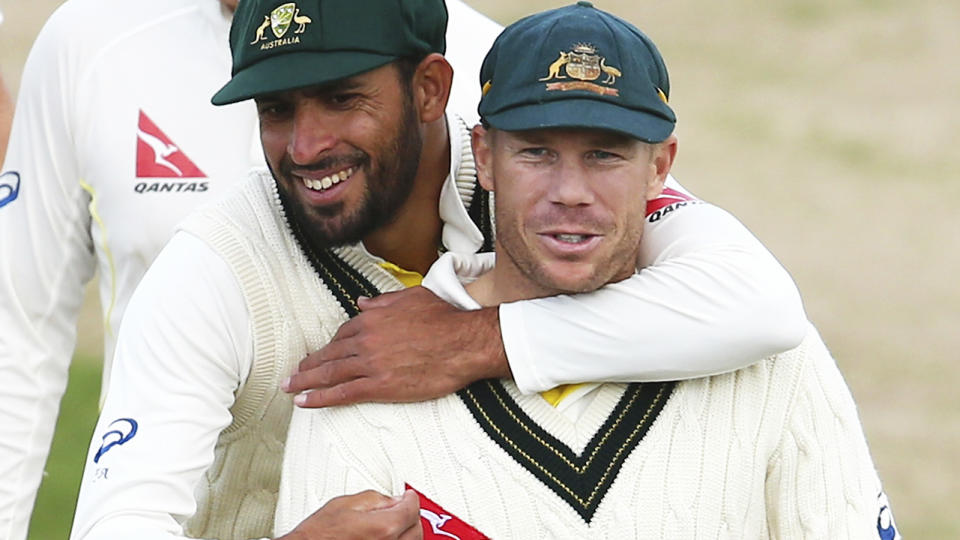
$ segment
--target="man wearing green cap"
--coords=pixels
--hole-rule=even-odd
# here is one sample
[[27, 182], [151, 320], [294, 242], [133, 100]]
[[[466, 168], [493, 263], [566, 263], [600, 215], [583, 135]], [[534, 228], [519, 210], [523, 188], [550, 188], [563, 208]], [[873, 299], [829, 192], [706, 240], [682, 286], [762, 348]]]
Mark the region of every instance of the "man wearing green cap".
[[[233, 78], [213, 99], [219, 104], [255, 97], [268, 170], [254, 171], [235, 193], [186, 220], [137, 289], [118, 339], [116, 368], [89, 452], [74, 528], [76, 538], [167, 537], [248, 538], [270, 534], [283, 449], [293, 401], [278, 389], [300, 359], [329, 343], [344, 322], [372, 303], [333, 344], [335, 361], [302, 371], [286, 388], [294, 391], [321, 384], [325, 390], [295, 397], [298, 403], [345, 395], [366, 384], [368, 400], [410, 401], [444, 395], [480, 378], [513, 376], [521, 392], [560, 403], [578, 381], [674, 379], [729, 371], [800, 342], [806, 322], [794, 284], [772, 256], [731, 216], [690, 196], [678, 185], [646, 207], [650, 222], [639, 258], [645, 271], [591, 295], [538, 299], [469, 312], [452, 307], [421, 288], [367, 304], [360, 299], [417, 282], [442, 251], [471, 253], [490, 248], [493, 236], [488, 194], [477, 184], [469, 132], [458, 118], [444, 115], [453, 71], [443, 57], [446, 10], [441, 0], [385, 0], [376, 4], [339, 0], [289, 2], [243, 0], [232, 25]], [[546, 69], [536, 75], [562, 87], [594, 72], [619, 81], [628, 76], [620, 65], [593, 61], [594, 53], [571, 49], [550, 52], [558, 65], [555, 82]], [[365, 349], [384, 349], [380, 338], [367, 338], [372, 313], [390, 322], [388, 331], [410, 337], [387, 353], [401, 365], [368, 361]], [[551, 237], [563, 244], [591, 243], [596, 235], [557, 231]], [[430, 343], [419, 339], [425, 326], [432, 331]], [[349, 381], [326, 389], [326, 381], [345, 378]]]
[[[366, 489], [398, 494], [418, 490], [425, 538], [896, 538], [897, 532], [847, 387], [813, 326], [799, 347], [732, 373], [683, 382], [578, 385], [555, 407], [538, 395], [523, 394], [509, 379], [479, 381], [453, 395], [421, 403], [385, 405], [365, 404], [321, 410], [295, 409], [288, 434], [276, 530], [286, 532], [334, 495]], [[480, 184], [496, 195], [496, 254], [445, 253], [426, 275], [423, 285], [464, 310], [533, 298], [583, 292], [622, 282], [634, 274], [644, 230], [644, 208], [661, 196], [677, 150], [666, 69], [657, 48], [643, 33], [624, 20], [583, 3], [530, 16], [503, 30], [480, 70], [485, 92], [479, 107], [482, 124], [473, 129], [472, 140]]]

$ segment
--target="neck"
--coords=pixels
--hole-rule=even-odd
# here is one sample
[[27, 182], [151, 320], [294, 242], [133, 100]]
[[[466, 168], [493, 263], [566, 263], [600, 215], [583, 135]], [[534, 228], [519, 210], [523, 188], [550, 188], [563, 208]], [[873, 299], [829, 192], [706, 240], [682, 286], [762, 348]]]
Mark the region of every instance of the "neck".
[[439, 213], [439, 203], [440, 195], [450, 167], [450, 147], [446, 119], [442, 117], [425, 126], [420, 160], [413, 189], [409, 197], [392, 222], [378, 229], [363, 239], [364, 246], [371, 253], [405, 269], [425, 274], [438, 256], [438, 247], [441, 241], [442, 223]]
[[[532, 283], [521, 276], [512, 276], [505, 272], [502, 264], [496, 264], [494, 268], [480, 276], [476, 280], [464, 286], [467, 293], [479, 304], [484, 307], [498, 306], [500, 304], [545, 297], [564, 293], [564, 291], [552, 290]], [[498, 256], [497, 261], [502, 259]]]

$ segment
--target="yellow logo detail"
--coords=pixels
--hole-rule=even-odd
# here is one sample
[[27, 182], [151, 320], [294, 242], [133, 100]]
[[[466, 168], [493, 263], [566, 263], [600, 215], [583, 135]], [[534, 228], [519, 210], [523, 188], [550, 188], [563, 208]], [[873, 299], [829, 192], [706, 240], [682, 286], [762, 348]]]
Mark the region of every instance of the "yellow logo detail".
[[264, 15], [264, 19], [255, 32], [255, 39], [249, 44], [253, 45], [269, 39], [266, 32], [269, 28], [277, 41], [261, 45], [261, 50], [294, 43], [299, 43], [299, 38], [296, 36], [282, 40], [294, 22], [297, 26], [293, 34], [301, 34], [305, 32], [307, 25], [313, 22], [311, 18], [305, 15], [301, 15], [296, 3], [290, 2], [277, 7], [268, 15]]
[[[548, 68], [548, 75], [537, 80], [544, 81], [569, 78], [577, 79], [577, 81], [548, 83], [546, 87], [547, 91], [588, 90], [602, 95], [619, 96], [619, 90], [605, 85], [614, 85], [618, 77], [623, 77], [622, 73], [617, 67], [607, 66], [605, 57], [598, 55], [595, 46], [583, 43], [578, 43], [569, 51], [560, 51], [560, 55]], [[593, 83], [602, 75], [607, 75], [599, 84]]]

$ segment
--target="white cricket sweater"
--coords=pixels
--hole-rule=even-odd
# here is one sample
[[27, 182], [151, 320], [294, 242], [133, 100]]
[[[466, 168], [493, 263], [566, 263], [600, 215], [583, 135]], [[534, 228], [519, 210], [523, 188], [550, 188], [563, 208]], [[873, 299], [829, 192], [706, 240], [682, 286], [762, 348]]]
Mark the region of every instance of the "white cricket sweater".
[[[812, 539], [879, 538], [878, 520], [889, 513], [850, 394], [834, 362], [812, 326], [800, 347], [732, 373], [678, 383], [604, 384], [580, 398], [579, 414], [555, 410], [538, 395], [522, 394], [511, 381], [479, 382], [457, 395], [417, 404], [368, 404], [328, 409], [294, 411], [288, 436], [275, 533], [285, 533], [332, 497], [369, 488], [398, 495], [407, 483], [491, 538], [808, 538]], [[477, 275], [480, 265], [475, 258], [446, 254], [431, 270], [423, 284], [465, 308], [476, 308], [452, 272]]]

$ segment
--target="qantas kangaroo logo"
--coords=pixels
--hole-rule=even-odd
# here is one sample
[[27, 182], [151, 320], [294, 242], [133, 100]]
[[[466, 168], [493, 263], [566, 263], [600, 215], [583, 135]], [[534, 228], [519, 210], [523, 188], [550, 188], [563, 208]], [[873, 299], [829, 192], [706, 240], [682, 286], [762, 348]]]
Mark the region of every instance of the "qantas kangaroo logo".
[[489, 540], [489, 538], [478, 530], [442, 507], [417, 490], [406, 484], [405, 489], [412, 489], [417, 493], [420, 500], [420, 516], [424, 540], [447, 538], [458, 540]]
[[426, 519], [430, 524], [434, 534], [444, 536], [458, 540], [461, 539], [455, 535], [442, 530], [445, 523], [454, 517], [447, 514], [438, 514], [429, 510], [420, 508], [420, 513], [421, 517]]
[[180, 148], [169, 139], [142, 110], [140, 111], [137, 134], [136, 178], [206, 178], [205, 174], [186, 156]]

